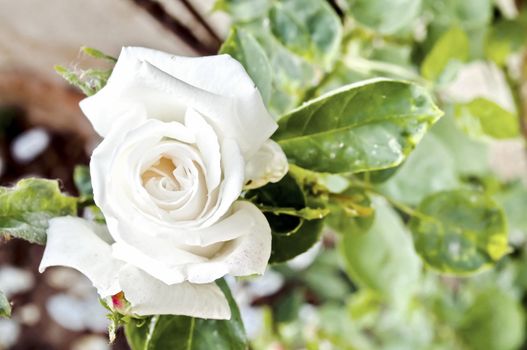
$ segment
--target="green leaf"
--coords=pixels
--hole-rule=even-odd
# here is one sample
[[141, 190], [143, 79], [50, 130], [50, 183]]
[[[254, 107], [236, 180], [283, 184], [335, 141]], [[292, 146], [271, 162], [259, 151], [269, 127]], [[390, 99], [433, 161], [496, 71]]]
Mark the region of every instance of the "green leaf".
[[430, 53], [426, 56], [421, 68], [422, 74], [425, 78], [435, 81], [438, 80], [449, 64], [453, 61], [463, 62], [467, 60], [469, 56], [469, 40], [463, 29], [457, 26], [454, 26], [440, 37], [434, 45]]
[[373, 225], [369, 230], [358, 232], [353, 230], [345, 231], [339, 248], [345, 259], [347, 271], [353, 281], [357, 282], [361, 287], [371, 289], [393, 300], [402, 300], [409, 296], [415, 288], [420, 275], [421, 263], [413, 247], [411, 236], [394, 210], [385, 202], [379, 199], [373, 202], [376, 211]]
[[293, 216], [308, 220], [319, 219], [323, 218], [329, 214], [329, 209], [325, 208], [309, 208], [307, 207], [300, 209], [291, 208], [275, 207], [260, 205], [258, 207], [262, 212], [267, 213], [271, 213], [275, 215], [286, 215]]
[[19, 181], [14, 188], [0, 187], [0, 233], [5, 236], [9, 237], [11, 236], [23, 239], [33, 243], [45, 244], [46, 240], [46, 230], [48, 226], [48, 220], [54, 217], [73, 215], [77, 215], [77, 198], [65, 196], [60, 192], [58, 182], [53, 180], [37, 179], [30, 178]]
[[508, 350], [519, 349], [523, 341], [525, 334], [525, 316], [521, 305], [509, 295], [496, 288], [485, 290], [477, 296], [469, 309], [465, 312], [459, 332], [465, 343], [472, 349], [501, 350]]
[[457, 188], [460, 184], [458, 177], [456, 165], [451, 151], [439, 138], [432, 133], [428, 133], [408, 158], [401, 166], [397, 173], [386, 182], [379, 187], [382, 192], [390, 197], [407, 204], [416, 205], [426, 196], [439, 191], [444, 190]]
[[[285, 207], [296, 211], [303, 210], [306, 206], [306, 199], [301, 186], [289, 172], [278, 183], [270, 183], [263, 187], [248, 192], [244, 197], [261, 207], [267, 207], [276, 208]], [[300, 226], [302, 222], [302, 218], [297, 215], [292, 215], [281, 212], [277, 213], [270, 211], [264, 212], [274, 235], [289, 235], [295, 232]]]
[[464, 132], [458, 128], [453, 115], [453, 108], [446, 106], [445, 111], [446, 115], [432, 128], [431, 132], [441, 140], [443, 145], [448, 149], [451, 157], [454, 161], [458, 173], [462, 175], [472, 175], [487, 174], [489, 171], [489, 157], [488, 153], [489, 145], [478, 140], [471, 138]]
[[269, 13], [270, 24], [273, 35], [288, 49], [315, 63], [319, 63], [324, 67], [330, 67], [337, 57], [342, 37], [342, 26], [338, 17], [331, 7], [325, 1], [317, 0], [288, 0], [284, 1], [276, 2]]
[[217, 0], [213, 9], [227, 12], [232, 18], [236, 22], [245, 22], [250, 21], [263, 16], [266, 14], [270, 6], [270, 0], [253, 0], [249, 1], [245, 0]]
[[501, 191], [495, 195], [496, 200], [503, 206], [509, 225], [509, 230], [511, 238], [511, 242], [523, 242], [527, 241], [527, 215], [524, 214], [527, 207], [527, 188], [519, 180], [508, 185]]
[[258, 88], [265, 103], [269, 102], [271, 92], [271, 87], [273, 72], [270, 63], [264, 50], [255, 38], [249, 33], [240, 28], [233, 27], [228, 37], [225, 41], [220, 49], [220, 53], [230, 54], [234, 58], [242, 64]]
[[279, 263], [287, 261], [303, 253], [308, 250], [319, 240], [323, 227], [324, 220], [302, 220], [300, 225], [293, 234], [288, 235], [278, 234], [273, 235], [272, 242], [272, 248], [271, 257], [269, 261], [271, 263]]
[[416, 215], [411, 218], [410, 227], [413, 234], [417, 252], [430, 267], [444, 273], [460, 275], [464, 275], [480, 271], [491, 266], [509, 252], [506, 218], [502, 210], [491, 198], [484, 194], [473, 190], [456, 190], [436, 193], [425, 198], [417, 209]]
[[87, 55], [94, 58], [99, 59], [110, 61], [110, 62], [115, 63], [118, 61], [115, 57], [108, 55], [97, 49], [84, 46], [85, 47], [81, 47], [81, 51]]
[[3, 292], [1, 290], [0, 292], [0, 317], [9, 318], [11, 315], [11, 306], [7, 298]]
[[93, 190], [91, 182], [90, 170], [88, 166], [80, 165], [75, 167], [74, 172], [73, 180], [78, 191], [81, 196], [93, 196]]
[[365, 232], [372, 226], [374, 220], [375, 214], [374, 210], [371, 205], [371, 200], [363, 189], [351, 187], [344, 192], [330, 195], [330, 203], [329, 207], [331, 212], [326, 221], [328, 226], [340, 233], [349, 234], [353, 234]]
[[72, 85], [73, 85], [80, 89], [85, 95], [90, 96], [97, 92], [105, 86], [112, 72], [112, 68], [117, 59], [96, 49], [87, 47], [82, 47], [81, 52], [93, 58], [108, 61], [110, 64], [108, 69], [89, 68], [85, 70], [78, 68], [70, 69], [60, 65], [54, 67], [56, 72]]
[[477, 98], [465, 104], [459, 104], [455, 106], [455, 112], [456, 120], [462, 129], [470, 135], [475, 138], [489, 137], [497, 139], [502, 139], [513, 138], [519, 136], [519, 121], [516, 115], [504, 109], [497, 104], [484, 98]]
[[263, 211], [271, 227], [273, 237], [270, 262], [275, 263], [287, 261], [306, 251], [318, 241], [323, 224], [321, 218], [327, 214], [327, 210], [318, 206], [312, 208], [307, 206], [308, 202], [301, 180], [293, 175], [293, 171], [291, 171], [277, 183], [271, 183], [261, 188], [250, 191], [244, 196], [261, 208], [269, 208], [273, 209]]
[[420, 13], [421, 5], [421, 0], [347, 0], [350, 4], [349, 9], [350, 14], [360, 23], [373, 29], [385, 35], [394, 34], [403, 29], [408, 28], [414, 23]]
[[90, 96], [94, 94], [104, 87], [112, 71], [111, 69], [105, 70], [98, 69], [76, 70], [72, 70], [60, 65], [56, 65], [54, 68], [56, 72], [70, 84], [80, 89], [86, 96]]
[[421, 139], [431, 124], [438, 120], [442, 113], [433, 102], [429, 93], [422, 87], [406, 82], [390, 80], [371, 80], [346, 86], [310, 101], [284, 116], [279, 122], [279, 128], [273, 137], [279, 143], [291, 162], [301, 167], [314, 171], [336, 173], [352, 173], [389, 168], [399, 165]]
[[525, 37], [525, 33], [527, 32], [527, 14], [524, 14], [522, 17], [511, 20], [500, 20], [494, 25], [493, 25], [488, 34], [486, 40], [485, 53], [488, 58], [500, 65], [505, 65], [510, 55], [518, 51], [527, 44]]
[[159, 315], [142, 319], [131, 319], [125, 328], [126, 337], [132, 350], [204, 350], [222, 350], [226, 349], [239, 350], [249, 350], [248, 342], [238, 308], [224, 280], [217, 280], [218, 284], [228, 299], [232, 315], [230, 320], [211, 320], [195, 318], [185, 316]]
[[425, 0], [424, 3], [428, 9], [424, 11], [431, 22], [429, 26], [425, 46], [431, 46], [446, 32], [454, 26], [460, 26], [467, 33], [469, 40], [470, 57], [475, 59], [483, 57], [485, 40], [487, 28], [492, 19], [493, 3], [495, 2], [491, 0], [444, 0], [440, 1], [434, 0]]

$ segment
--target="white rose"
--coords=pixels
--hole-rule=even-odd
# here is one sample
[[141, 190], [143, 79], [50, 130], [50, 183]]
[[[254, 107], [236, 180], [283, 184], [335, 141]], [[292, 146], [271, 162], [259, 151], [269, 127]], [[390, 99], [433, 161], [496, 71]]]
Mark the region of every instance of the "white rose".
[[107, 227], [78, 218], [68, 217], [51, 219], [48, 231], [48, 239], [40, 270], [59, 265], [76, 268], [90, 278], [103, 298], [122, 292], [130, 304], [132, 312], [139, 315], [162, 314], [175, 314], [218, 319], [230, 318], [230, 311], [225, 296], [213, 281], [227, 274], [238, 276], [264, 273], [271, 252], [271, 231], [264, 216], [252, 203], [237, 200], [245, 183], [264, 185], [268, 181], [276, 181], [287, 172], [287, 162], [280, 148], [267, 140], [278, 127], [266, 110], [259, 93], [241, 65], [228, 55], [195, 58], [179, 57], [144, 48], [124, 48], [106, 86], [96, 94], [83, 100], [80, 105], [96, 130], [104, 139], [93, 153], [90, 166], [95, 200], [106, 218]]

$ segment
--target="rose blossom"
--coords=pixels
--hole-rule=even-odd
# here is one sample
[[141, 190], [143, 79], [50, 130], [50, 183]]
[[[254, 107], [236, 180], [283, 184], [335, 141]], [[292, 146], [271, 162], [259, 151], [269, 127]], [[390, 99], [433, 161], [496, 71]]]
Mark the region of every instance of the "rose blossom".
[[173, 56], [162, 52], [141, 48], [124, 48], [106, 86], [96, 94], [81, 101], [80, 106], [97, 131], [104, 139], [93, 153], [90, 166], [95, 201], [105, 216], [107, 226], [72, 217], [55, 218], [50, 221], [47, 244], [39, 270], [58, 265], [76, 268], [90, 278], [102, 297], [107, 298], [122, 292], [136, 315], [175, 314], [207, 318], [223, 319], [231, 317], [226, 298], [214, 281], [226, 275], [243, 276], [263, 273], [270, 255], [271, 245], [271, 230], [263, 214], [251, 203], [238, 200], [245, 184], [252, 188], [277, 181], [287, 172], [287, 161], [279, 146], [268, 138], [278, 127], [266, 110], [258, 91], [242, 66], [228, 55], [193, 58]]

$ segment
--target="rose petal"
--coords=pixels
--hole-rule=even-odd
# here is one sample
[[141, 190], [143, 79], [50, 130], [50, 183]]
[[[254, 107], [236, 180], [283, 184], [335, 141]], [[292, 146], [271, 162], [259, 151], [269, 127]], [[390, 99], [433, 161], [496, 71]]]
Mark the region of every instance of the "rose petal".
[[196, 283], [207, 283], [219, 278], [217, 271], [228, 273], [234, 276], [245, 276], [255, 274], [263, 274], [266, 268], [271, 252], [271, 230], [266, 218], [263, 214], [254, 204], [240, 200], [233, 205], [233, 209], [251, 215], [253, 219], [253, 225], [249, 227], [246, 234], [226, 243], [218, 253], [206, 263], [189, 264], [186, 268], [187, 279], [191, 282]]
[[100, 135], [105, 137], [120, 118], [129, 117], [122, 113], [129, 106], [143, 106], [148, 117], [168, 121], [182, 121], [186, 107], [193, 107], [212, 123], [215, 128], [223, 131], [223, 135], [237, 140], [245, 157], [250, 157], [276, 129], [277, 125], [267, 111], [257, 89], [239, 62], [226, 55], [193, 58], [175, 56], [149, 49], [131, 47], [123, 49], [107, 85], [95, 95], [87, 98], [81, 102], [81, 107]]
[[220, 148], [217, 135], [214, 130], [197, 111], [191, 108], [188, 108], [185, 117], [185, 124], [189, 129], [193, 130], [196, 136], [196, 143], [204, 162], [206, 169], [207, 188], [209, 193], [213, 191], [219, 184], [221, 179], [221, 159]]
[[205, 284], [193, 284], [186, 282], [169, 286], [158, 280], [150, 276], [146, 273], [132, 266], [129, 265], [122, 269], [119, 278], [119, 282], [122, 288], [126, 298], [132, 305], [132, 312], [141, 315], [171, 314], [212, 319], [229, 319], [231, 314], [228, 302], [226, 298], [219, 287], [215, 283]]
[[64, 266], [76, 269], [88, 277], [92, 282], [102, 297], [110, 296], [119, 292], [118, 275], [120, 268], [125, 264], [114, 259], [111, 254], [111, 248], [108, 243], [109, 237], [103, 225], [99, 225], [80, 218], [72, 217], [58, 217], [50, 220], [47, 232], [47, 242], [43, 257], [38, 270], [42, 273], [48, 266]]
[[229, 139], [225, 139], [222, 144], [221, 153], [221, 160], [224, 179], [220, 189], [217, 206], [198, 222], [199, 227], [207, 227], [216, 223], [230, 208], [232, 204], [240, 195], [243, 187], [244, 179], [244, 161], [242, 157], [237, 143], [233, 140]]
[[245, 167], [245, 174], [246, 184], [245, 189], [252, 189], [261, 187], [270, 182], [273, 183], [278, 182], [288, 171], [288, 162], [286, 157], [280, 146], [272, 140], [267, 140], [254, 156], [250, 158]]
[[177, 263], [182, 264], [193, 262], [193, 263], [204, 262], [208, 260], [201, 256], [193, 254], [184, 250], [173, 247], [169, 250], [165, 249], [155, 251], [155, 245], [142, 246], [143, 249], [139, 249], [123, 242], [119, 242], [112, 245], [112, 253], [114, 258], [121, 260], [141, 269], [157, 279], [169, 285], [180, 283], [186, 280], [186, 276], [178, 268], [174, 268], [173, 264]]

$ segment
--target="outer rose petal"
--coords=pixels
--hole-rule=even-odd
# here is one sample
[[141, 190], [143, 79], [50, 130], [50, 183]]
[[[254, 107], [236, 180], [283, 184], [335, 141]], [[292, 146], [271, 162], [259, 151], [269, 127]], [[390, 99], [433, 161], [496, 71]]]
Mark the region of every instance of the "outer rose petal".
[[168, 314], [184, 315], [203, 318], [214, 319], [230, 319], [231, 315], [230, 308], [227, 300], [221, 290], [215, 283], [205, 284], [193, 284], [186, 282], [169, 286], [138, 269], [132, 266], [128, 265], [120, 273], [119, 280], [126, 298], [132, 304], [132, 312], [139, 315]]
[[[163, 238], [151, 238], [147, 241], [143, 240], [135, 242], [129, 241], [130, 237], [126, 237], [128, 241], [116, 243], [113, 247], [113, 256], [139, 268], [168, 285], [172, 285], [186, 281], [194, 283], [210, 283], [228, 274], [236, 276], [243, 276], [255, 274], [261, 274], [265, 271], [271, 252], [271, 230], [263, 213], [253, 204], [242, 200], [233, 204], [233, 214], [219, 224], [217, 233], [222, 241], [211, 241], [208, 246], [203, 247], [195, 246], [188, 246], [184, 249], [178, 243], [177, 239]], [[201, 255], [192, 255], [192, 251], [198, 249], [204, 250], [208, 248], [214, 253], [209, 260]], [[206, 237], [212, 239], [215, 229], [215, 225], [206, 230], [210, 232]], [[218, 242], [225, 242], [221, 247], [217, 247]], [[187, 234], [192, 235], [197, 232], [190, 232]]]
[[107, 85], [96, 94], [81, 101], [81, 108], [101, 136], [105, 137], [120, 118], [130, 118], [122, 112], [129, 106], [143, 106], [148, 117], [169, 121], [182, 121], [186, 107], [194, 108], [206, 117], [217, 128], [222, 131], [223, 136], [236, 139], [244, 155], [249, 158], [276, 129], [277, 125], [267, 111], [256, 87], [239, 62], [226, 55], [193, 58], [187, 57], [180, 57], [149, 49], [131, 47], [123, 49]]
[[102, 298], [115, 294], [120, 291], [118, 280], [119, 269], [125, 264], [113, 258], [109, 242], [109, 236], [104, 226], [96, 224], [80, 218], [72, 217], [58, 217], [50, 220], [47, 232], [47, 243], [39, 269], [42, 273], [48, 266], [64, 266], [76, 269], [88, 277], [97, 289]]
[[254, 156], [250, 158], [246, 165], [245, 169], [246, 189], [252, 189], [261, 187], [270, 182], [273, 183], [277, 182], [282, 179], [288, 171], [288, 162], [286, 157], [280, 146], [272, 140], [267, 140], [257, 152]]
[[[200, 261], [189, 252], [186, 256], [182, 255], [177, 247], [177, 242], [169, 239], [152, 239], [144, 242], [140, 249], [134, 248], [130, 245], [119, 243], [114, 246], [113, 256], [139, 268], [167, 284], [171, 285], [187, 281], [194, 283], [210, 283], [228, 274], [236, 276], [244, 276], [264, 273], [271, 251], [271, 229], [264, 215], [254, 204], [248, 202], [240, 201], [233, 204], [234, 217], [238, 220], [227, 220], [222, 223], [224, 233], [233, 232], [238, 234], [224, 243], [219, 249], [212, 245], [211, 249], [217, 251], [211, 258]], [[187, 250], [191, 251], [198, 248], [189, 246]]]
[[226, 243], [218, 253], [208, 262], [188, 265], [186, 270], [188, 281], [196, 283], [207, 283], [221, 277], [217, 275], [218, 271], [224, 271], [224, 275], [228, 273], [234, 276], [245, 276], [255, 274], [263, 274], [266, 268], [271, 252], [271, 229], [266, 218], [263, 214], [254, 204], [240, 200], [233, 205], [234, 210], [242, 211], [252, 216], [254, 221], [246, 234]]

